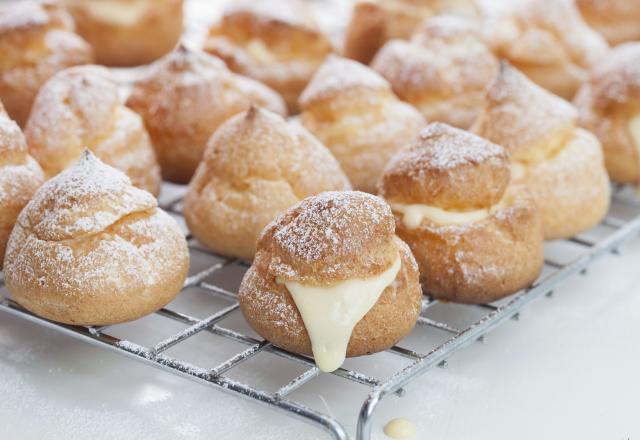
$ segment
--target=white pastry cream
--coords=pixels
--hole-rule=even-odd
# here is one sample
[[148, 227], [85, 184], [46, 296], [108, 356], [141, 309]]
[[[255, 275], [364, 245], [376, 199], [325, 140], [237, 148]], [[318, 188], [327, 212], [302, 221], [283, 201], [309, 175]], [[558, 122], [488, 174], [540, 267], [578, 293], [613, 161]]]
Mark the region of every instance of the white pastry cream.
[[439, 225], [458, 224], [463, 224], [482, 220], [488, 216], [490, 211], [486, 209], [467, 211], [451, 211], [428, 205], [420, 204], [409, 204], [391, 203], [390, 205], [393, 211], [403, 214], [403, 222], [407, 228], [412, 229], [418, 228], [425, 218]]
[[384, 427], [384, 432], [387, 437], [397, 440], [413, 440], [416, 436], [416, 426], [410, 420], [403, 418], [397, 418], [388, 422]]
[[83, 4], [87, 11], [95, 20], [116, 25], [127, 26], [131, 26], [135, 24], [145, 15], [149, 2], [146, 0], [139, 0], [131, 2], [126, 2], [119, 0], [103, 0], [99, 1], [85, 1]]
[[638, 152], [640, 153], [640, 114], [637, 114], [629, 120], [628, 125], [628, 129], [632, 139]]
[[361, 279], [349, 279], [327, 287], [307, 285], [292, 281], [283, 282], [290, 293], [300, 313], [312, 344], [312, 349], [316, 364], [320, 370], [327, 372], [333, 371], [340, 367], [345, 360], [347, 348], [354, 327], [367, 313], [375, 304], [386, 287], [394, 281], [401, 267], [401, 260], [399, 254], [391, 267], [380, 274], [372, 277]]

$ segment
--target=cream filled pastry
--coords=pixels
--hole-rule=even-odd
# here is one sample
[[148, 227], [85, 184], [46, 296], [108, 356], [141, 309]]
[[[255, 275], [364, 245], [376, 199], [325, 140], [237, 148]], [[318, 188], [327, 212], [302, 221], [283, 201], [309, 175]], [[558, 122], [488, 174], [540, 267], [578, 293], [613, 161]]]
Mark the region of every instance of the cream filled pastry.
[[20, 212], [32, 197], [38, 188], [44, 181], [44, 175], [38, 163], [29, 155], [25, 138], [17, 124], [9, 118], [0, 101], [0, 269], [2, 269], [6, 245], [10, 234]]
[[223, 121], [234, 115], [247, 110], [252, 103], [284, 115], [286, 110], [283, 100], [276, 92], [258, 82], [231, 72], [220, 59], [202, 52], [191, 50], [181, 44], [177, 49], [152, 64], [147, 75], [134, 84], [132, 92], [127, 101], [127, 105], [142, 116], [152, 140], [164, 179], [178, 183], [188, 183], [201, 159], [208, 139]]
[[585, 21], [593, 28], [605, 37], [611, 45], [616, 45], [621, 43], [640, 40], [640, 2], [632, 0], [576, 0], [576, 3]]
[[425, 124], [423, 117], [414, 107], [399, 100], [392, 90], [388, 82], [373, 70], [357, 62], [331, 55], [316, 73], [301, 97], [301, 122], [328, 147], [336, 157], [355, 188], [367, 192], [374, 192], [377, 180], [390, 157], [412, 139]]
[[65, 10], [53, 2], [26, 0], [0, 3], [0, 97], [9, 115], [22, 127], [26, 121], [33, 101], [41, 85], [56, 72], [71, 66], [93, 62], [93, 53], [91, 47], [80, 37], [74, 33], [73, 19]]
[[480, 9], [474, 0], [358, 0], [354, 4], [349, 24], [346, 32], [344, 46], [344, 56], [365, 63], [369, 63], [379, 49], [389, 40], [399, 38], [403, 39], [408, 38], [420, 23], [427, 18], [440, 14], [450, 14], [470, 16], [479, 15]]
[[571, 104], [539, 87], [507, 63], [503, 61], [498, 75], [487, 91], [485, 106], [482, 113], [474, 125], [473, 131], [481, 136], [506, 148], [510, 153], [515, 168], [514, 181], [528, 187], [536, 202], [541, 213], [545, 239], [566, 238], [587, 230], [599, 223], [606, 214], [609, 204], [610, 189], [608, 176], [604, 164], [602, 149], [597, 137], [577, 126], [577, 111]]
[[282, 95], [291, 111], [296, 111], [298, 97], [315, 71], [325, 58], [333, 49], [329, 40], [319, 28], [305, 0], [237, 0], [228, 3], [227, 8], [219, 22], [212, 26], [204, 46], [204, 50], [217, 56], [224, 60], [231, 70], [256, 79], [275, 89]]
[[427, 126], [413, 143], [392, 158], [379, 183], [380, 194], [390, 205], [395, 215], [397, 233], [410, 247], [418, 263], [422, 283], [425, 290], [434, 297], [450, 301], [468, 303], [484, 303], [496, 300], [528, 286], [538, 277], [543, 265], [543, 239], [540, 215], [533, 199], [523, 187], [509, 186], [510, 174], [508, 154], [505, 149], [470, 133], [441, 123], [434, 123]]
[[149, 63], [172, 50], [179, 40], [183, 26], [183, 0], [61, 0], [73, 16], [77, 26], [78, 33], [89, 42], [94, 49], [97, 63], [110, 66], [132, 66]]
[[176, 221], [158, 207], [155, 198], [149, 193], [134, 187], [126, 175], [106, 165], [86, 149], [78, 163], [45, 183], [21, 213], [9, 239], [5, 261], [5, 280], [8, 291], [17, 302], [30, 311], [47, 319], [74, 325], [107, 325], [136, 319], [157, 310], [172, 300], [182, 288], [189, 267], [189, 257], [186, 241]]
[[87, 65], [69, 68], [57, 73], [44, 84], [36, 98], [25, 131], [30, 152], [42, 166], [48, 179], [77, 162], [84, 148], [88, 148], [103, 161], [128, 175], [135, 186], [146, 190], [157, 196], [160, 190], [161, 177], [160, 171], [150, 139], [140, 116], [121, 103], [116, 82], [109, 71], [102, 66]]
[[209, 140], [204, 156], [189, 186], [184, 205], [185, 218], [193, 235], [217, 253], [249, 260], [253, 259], [257, 238], [266, 225], [278, 215], [305, 197], [329, 190], [350, 190], [350, 184], [337, 161], [321, 143], [299, 124], [286, 122], [282, 117], [267, 110], [252, 105], [249, 110], [233, 117], [223, 123]]
[[601, 142], [604, 150], [607, 169], [612, 180], [622, 183], [640, 183], [640, 42], [622, 44], [614, 49], [604, 58], [602, 63], [593, 68], [586, 83], [581, 87], [574, 101], [579, 111], [579, 124], [596, 135]]
[[394, 235], [394, 220], [389, 206], [376, 197], [363, 192], [326, 192], [303, 200], [278, 217], [266, 227], [259, 238], [255, 260], [242, 282], [239, 293], [241, 310], [251, 326], [264, 338], [285, 349], [314, 357], [321, 371], [332, 371], [340, 367], [346, 357], [369, 354], [389, 348], [412, 329], [420, 312], [421, 296], [416, 263], [407, 245]]
[[551, 92], [570, 100], [579, 87], [586, 79], [588, 71], [609, 49], [605, 39], [584, 22], [572, 0], [525, 0], [521, 2], [510, 2], [505, 10], [492, 16], [485, 27], [488, 31], [488, 40], [497, 56], [506, 59], [535, 82]]
[[479, 113], [483, 104], [484, 90], [496, 74], [499, 62], [485, 44], [477, 24], [468, 18], [453, 16], [439, 16], [429, 19], [419, 26], [410, 41], [397, 39], [387, 42], [374, 58], [371, 66], [390, 82], [394, 91], [400, 98], [416, 107], [428, 121], [438, 121], [462, 128], [469, 128]]

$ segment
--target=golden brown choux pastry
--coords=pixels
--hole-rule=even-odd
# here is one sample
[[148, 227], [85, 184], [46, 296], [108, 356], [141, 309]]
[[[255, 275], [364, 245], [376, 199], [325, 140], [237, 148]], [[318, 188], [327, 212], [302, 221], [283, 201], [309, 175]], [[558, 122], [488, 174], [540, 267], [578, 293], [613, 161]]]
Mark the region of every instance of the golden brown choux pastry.
[[25, 130], [29, 151], [42, 166], [47, 178], [51, 178], [76, 162], [79, 158], [84, 148], [88, 148], [107, 164], [119, 169], [130, 177], [134, 185], [148, 191], [157, 196], [160, 190], [161, 179], [160, 171], [150, 139], [140, 116], [122, 104], [118, 94], [118, 88], [110, 72], [104, 67], [92, 65], [74, 67], [58, 72], [43, 85], [35, 100]]
[[332, 50], [331, 42], [319, 29], [307, 5], [301, 0], [238, 0], [230, 3], [219, 22], [213, 25], [204, 46], [204, 50], [223, 59], [232, 71], [254, 78], [268, 85], [281, 94], [291, 112], [296, 112], [298, 98], [314, 72]]
[[630, 41], [640, 40], [640, 3], [636, 0], [576, 0], [576, 3], [585, 21], [593, 28], [605, 37], [610, 44], [615, 45], [625, 42]]
[[3, 102], [9, 115], [22, 127], [26, 121], [33, 101], [41, 85], [51, 76], [58, 71], [71, 66], [93, 62], [93, 54], [90, 46], [81, 38], [73, 33], [74, 25], [71, 16], [53, 2], [39, 2], [27, 0], [0, 3], [0, 98]]
[[164, 179], [178, 183], [188, 183], [201, 159], [207, 141], [220, 124], [230, 117], [247, 109], [253, 103], [280, 114], [286, 114], [286, 107], [281, 97], [268, 87], [254, 80], [235, 74], [228, 70], [220, 59], [202, 52], [191, 50], [181, 44], [177, 49], [152, 64], [147, 76], [136, 82], [126, 104], [141, 115], [152, 140]]
[[473, 131], [483, 137], [506, 148], [511, 153], [513, 181], [528, 187], [541, 213], [545, 239], [566, 238], [587, 230], [599, 223], [608, 210], [610, 195], [609, 179], [604, 164], [602, 148], [596, 137], [585, 130], [577, 127], [577, 111], [571, 104], [538, 86], [506, 62], [502, 62], [499, 73], [487, 91], [485, 108], [473, 127]]
[[12, 229], [20, 212], [32, 197], [38, 188], [44, 181], [44, 175], [38, 163], [28, 154], [27, 146], [24, 136], [16, 123], [9, 118], [0, 101], [0, 269], [2, 269], [6, 245]]
[[425, 124], [423, 117], [415, 108], [401, 101], [394, 95], [388, 82], [373, 70], [355, 61], [330, 55], [316, 73], [301, 96], [301, 120], [304, 126], [320, 139], [334, 154], [349, 178], [354, 188], [368, 192], [375, 192], [377, 180], [390, 157], [412, 139]]
[[501, 147], [465, 131], [440, 123], [432, 123], [423, 130], [415, 141], [392, 158], [379, 183], [380, 194], [390, 205], [395, 215], [397, 235], [409, 245], [418, 263], [423, 288], [433, 297], [449, 301], [467, 303], [485, 303], [494, 301], [528, 286], [537, 278], [543, 267], [543, 237], [540, 215], [533, 199], [524, 188], [509, 187], [510, 175], [508, 153]]
[[498, 61], [484, 43], [481, 33], [476, 24], [469, 19], [458, 16], [449, 15], [433, 17], [418, 27], [411, 41], [397, 39], [387, 42], [377, 54], [370, 65], [391, 83], [394, 91], [400, 98], [416, 107], [428, 121], [439, 121], [461, 128], [469, 128], [478, 115], [483, 104], [484, 90], [494, 77], [498, 68]]
[[608, 46], [604, 38], [588, 26], [582, 19], [573, 0], [525, 0], [510, 2], [506, 9], [490, 18], [486, 26], [488, 30], [487, 39], [498, 57], [506, 59], [513, 65], [542, 87], [566, 99], [571, 99], [579, 87], [586, 79], [589, 68], [608, 52]]
[[604, 150], [607, 169], [612, 180], [623, 183], [640, 182], [640, 42], [622, 44], [614, 49], [590, 72], [589, 78], [578, 92], [575, 101], [579, 114], [579, 124], [596, 135], [601, 142]]
[[347, 190], [351, 188], [348, 180], [334, 157], [318, 140], [299, 124], [287, 123], [282, 117], [267, 110], [252, 106], [248, 111], [231, 118], [221, 125], [208, 142], [206, 151], [186, 194], [184, 205], [185, 219], [194, 236], [218, 254], [250, 260], [254, 257], [257, 238], [266, 225], [278, 215], [305, 197], [329, 190]]
[[107, 325], [136, 319], [157, 310], [172, 300], [182, 288], [189, 267], [189, 256], [186, 241], [175, 220], [157, 207], [156, 199], [149, 193], [134, 187], [126, 175], [104, 164], [86, 149], [79, 162], [44, 184], [21, 213], [10, 237], [5, 258], [5, 280], [8, 291], [17, 302], [30, 311], [44, 318], [73, 325]]
[[394, 218], [388, 205], [379, 198], [365, 193], [348, 192], [328, 192], [305, 199], [274, 220], [261, 234], [254, 263], [245, 275], [239, 290], [240, 307], [249, 324], [263, 337], [278, 346], [291, 351], [314, 356], [317, 366], [324, 371], [332, 371], [338, 368], [347, 357], [369, 354], [387, 349], [407, 334], [414, 326], [419, 314], [422, 299], [417, 266], [408, 246], [394, 234]]
[[61, 0], [75, 19], [78, 34], [87, 40], [94, 49], [97, 63], [109, 66], [134, 66], [148, 63], [171, 51], [180, 39], [183, 27], [183, 0]]
[[354, 5], [351, 17], [346, 32], [344, 47], [344, 56], [368, 64], [373, 58], [377, 51], [389, 40], [399, 38], [405, 39], [409, 37], [417, 26], [425, 19], [441, 13], [475, 16], [481, 11], [474, 0], [357, 0]]

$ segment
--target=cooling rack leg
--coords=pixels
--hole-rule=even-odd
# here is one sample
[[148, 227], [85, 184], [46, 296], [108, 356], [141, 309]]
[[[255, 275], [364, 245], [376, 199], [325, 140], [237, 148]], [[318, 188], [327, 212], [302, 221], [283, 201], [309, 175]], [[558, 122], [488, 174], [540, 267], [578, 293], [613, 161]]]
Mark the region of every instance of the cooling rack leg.
[[369, 440], [371, 437], [371, 426], [373, 414], [380, 400], [380, 392], [377, 390], [373, 390], [369, 395], [363, 404], [360, 411], [358, 419], [356, 437], [357, 440]]

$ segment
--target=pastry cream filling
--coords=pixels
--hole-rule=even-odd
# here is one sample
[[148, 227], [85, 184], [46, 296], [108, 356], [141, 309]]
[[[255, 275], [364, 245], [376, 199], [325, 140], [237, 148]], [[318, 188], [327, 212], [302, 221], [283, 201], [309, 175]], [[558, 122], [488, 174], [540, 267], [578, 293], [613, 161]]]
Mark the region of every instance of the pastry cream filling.
[[299, 311], [311, 341], [312, 349], [316, 364], [321, 371], [328, 372], [333, 371], [340, 367], [345, 360], [347, 348], [354, 327], [362, 319], [378, 300], [383, 291], [394, 281], [401, 267], [401, 260], [399, 254], [391, 267], [379, 275], [363, 279], [357, 278], [349, 279], [327, 287], [307, 285], [292, 281], [282, 281], [291, 295]]
[[428, 205], [420, 204], [408, 204], [392, 203], [390, 206], [394, 212], [398, 212], [403, 214], [403, 222], [407, 228], [412, 229], [418, 228], [425, 218], [439, 225], [455, 225], [475, 222], [485, 218], [490, 214], [490, 209], [484, 209], [468, 211], [451, 211]]
[[103, 0], [99, 1], [85, 1], [83, 5], [91, 16], [98, 21], [111, 24], [125, 26], [131, 26], [139, 22], [147, 11], [148, 1], [144, 0], [140, 0], [131, 2], [125, 2], [117, 0]]
[[640, 155], [640, 114], [637, 114], [630, 119], [628, 125], [629, 132], [637, 150]]

